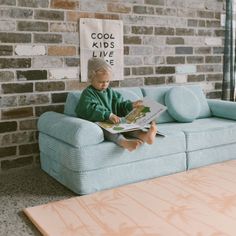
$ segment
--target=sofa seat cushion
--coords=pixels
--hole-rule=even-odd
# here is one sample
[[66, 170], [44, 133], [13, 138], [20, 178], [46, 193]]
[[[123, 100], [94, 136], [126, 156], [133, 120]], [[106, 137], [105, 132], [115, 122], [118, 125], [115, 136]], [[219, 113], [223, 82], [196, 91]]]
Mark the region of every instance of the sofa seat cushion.
[[175, 87], [166, 92], [165, 99], [165, 103], [168, 108], [168, 111], [174, 119], [180, 122], [191, 122], [199, 116], [200, 110], [200, 103], [196, 95], [189, 89], [185, 87], [181, 86], [179, 87]]
[[174, 132], [174, 131], [178, 132], [180, 131], [184, 132], [186, 137], [186, 141], [187, 151], [192, 151], [209, 148], [234, 143], [236, 142], [236, 138], [235, 134], [236, 130], [236, 124], [234, 121], [225, 119], [212, 117], [213, 118], [207, 118], [194, 120], [192, 123], [171, 123], [159, 124], [159, 130], [164, 133], [171, 131]]
[[224, 145], [210, 148], [206, 149], [203, 149], [187, 153], [187, 157], [188, 161], [187, 160], [188, 165], [188, 169], [198, 168], [199, 167], [230, 160], [235, 159], [236, 142], [232, 144]]
[[61, 183], [69, 188], [76, 193], [80, 195], [87, 194], [102, 190], [136, 182], [160, 176], [167, 175], [183, 171], [185, 171], [187, 167], [186, 164], [186, 154], [182, 153], [158, 157], [160, 158], [150, 159], [128, 163], [121, 165], [111, 166], [104, 168], [100, 169], [96, 169], [89, 171], [73, 171], [67, 168], [57, 161], [54, 157], [41, 153], [40, 156], [41, 165], [42, 169], [50, 175]]
[[48, 155], [52, 157], [59, 163], [71, 170], [76, 171], [88, 171], [107, 167], [111, 166], [122, 165], [126, 163], [138, 162], [149, 159], [161, 157], [162, 156], [185, 152], [186, 149], [184, 133], [180, 132], [174, 132], [174, 133], [170, 131], [166, 137], [157, 136], [154, 145], [149, 145], [145, 144], [135, 151], [131, 152], [125, 150], [112, 142], [105, 141], [99, 144], [95, 145], [91, 145], [78, 148], [72, 146], [59, 140], [53, 138], [43, 133], [39, 133], [39, 138], [40, 152]]

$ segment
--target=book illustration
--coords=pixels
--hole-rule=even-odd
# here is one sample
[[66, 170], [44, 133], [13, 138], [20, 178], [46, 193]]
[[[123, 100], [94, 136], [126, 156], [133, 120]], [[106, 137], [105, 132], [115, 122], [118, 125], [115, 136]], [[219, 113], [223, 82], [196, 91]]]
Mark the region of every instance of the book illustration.
[[148, 126], [149, 123], [154, 120], [161, 115], [161, 113], [165, 111], [167, 108], [163, 105], [155, 101], [154, 101], [147, 97], [144, 97], [142, 105], [134, 109], [126, 116], [121, 118], [121, 122], [117, 124], [110, 123], [109, 121], [107, 122], [97, 122], [98, 125], [103, 128], [112, 133], [117, 133], [126, 132], [134, 130], [143, 129]]
[[119, 125], [121, 124], [114, 124], [107, 122], [99, 122], [99, 124], [102, 128], [107, 129], [112, 129], [116, 131], [120, 131], [124, 129], [124, 128]]
[[139, 107], [133, 110], [125, 117], [126, 121], [128, 124], [135, 123], [141, 118], [146, 116], [146, 113], [151, 112], [150, 107], [142, 105], [142, 106]]
[[112, 133], [116, 133], [125, 132], [137, 129], [140, 129], [140, 126], [138, 125], [133, 125], [126, 123], [122, 123], [122, 122], [118, 124], [114, 124], [107, 122], [97, 122], [98, 125], [103, 128], [107, 130]]

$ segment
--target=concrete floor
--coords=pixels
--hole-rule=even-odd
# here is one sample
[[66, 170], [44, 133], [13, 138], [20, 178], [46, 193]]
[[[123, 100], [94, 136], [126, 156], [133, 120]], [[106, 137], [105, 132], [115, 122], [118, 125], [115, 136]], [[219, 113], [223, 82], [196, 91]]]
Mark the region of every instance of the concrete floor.
[[33, 225], [22, 211], [24, 208], [41, 204], [47, 203], [53, 201], [64, 199], [76, 196], [76, 194], [72, 192], [57, 182], [45, 173], [39, 168], [36, 167], [32, 169], [22, 169], [12, 172], [5, 174], [0, 174], [0, 236], [16, 236], [41, 235], [37, 229]]

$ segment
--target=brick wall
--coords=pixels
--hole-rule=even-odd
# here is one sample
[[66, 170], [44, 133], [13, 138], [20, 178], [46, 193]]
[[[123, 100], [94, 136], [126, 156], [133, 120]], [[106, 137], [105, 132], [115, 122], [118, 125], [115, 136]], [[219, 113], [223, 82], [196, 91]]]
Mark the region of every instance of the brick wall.
[[221, 15], [225, 13], [225, 0], [111, 0], [90, 0], [0, 0], [0, 123], [0, 173], [13, 169], [37, 164], [39, 160], [37, 137], [37, 119], [43, 112], [51, 110], [62, 112], [67, 93], [72, 90], [82, 89], [88, 84], [79, 82], [79, 68], [80, 64], [78, 23], [80, 18], [117, 19], [123, 20], [124, 26], [124, 70], [125, 80], [118, 82], [112, 82], [112, 86], [129, 86], [158, 85], [174, 83], [196, 83], [201, 84], [208, 97], [216, 98], [220, 96], [221, 83], [222, 79], [223, 41], [224, 29], [220, 23]]

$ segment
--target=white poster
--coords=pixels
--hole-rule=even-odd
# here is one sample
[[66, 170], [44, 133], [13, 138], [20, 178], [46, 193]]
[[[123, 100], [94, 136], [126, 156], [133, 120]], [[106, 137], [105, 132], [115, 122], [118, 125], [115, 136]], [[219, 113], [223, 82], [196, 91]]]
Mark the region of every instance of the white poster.
[[119, 20], [105, 20], [86, 18], [82, 18], [80, 21], [80, 59], [81, 77], [81, 81], [83, 82], [87, 81], [87, 64], [88, 60], [92, 57], [99, 57], [104, 59], [107, 63], [111, 65], [112, 69], [112, 80], [123, 80], [123, 22]]

